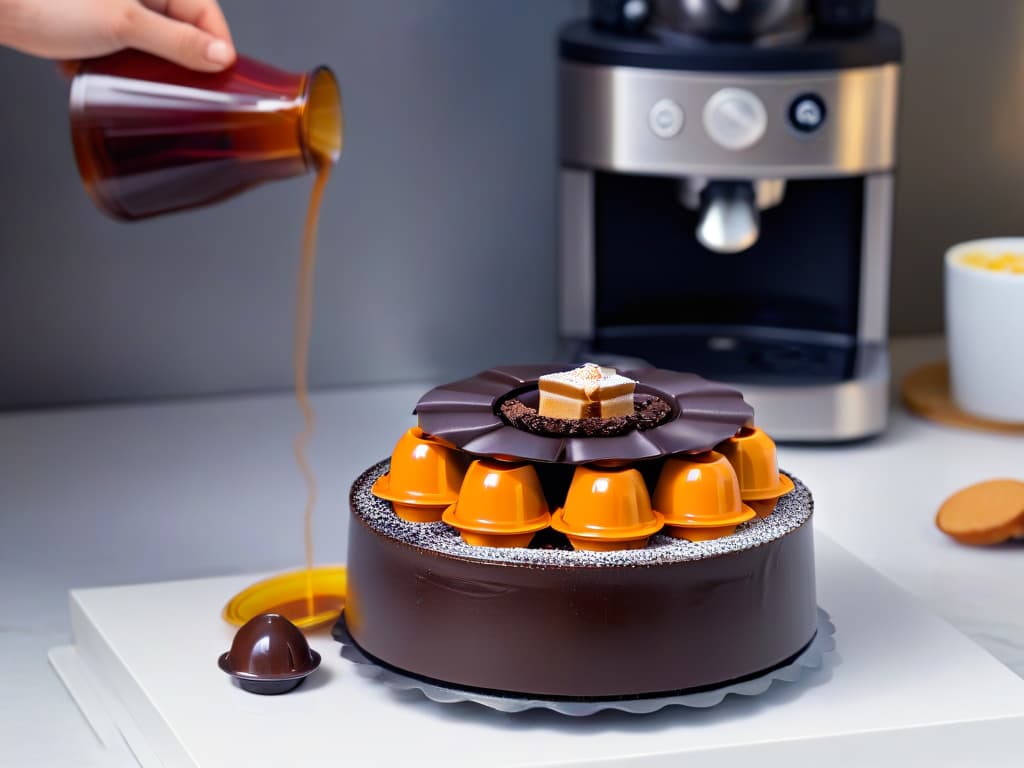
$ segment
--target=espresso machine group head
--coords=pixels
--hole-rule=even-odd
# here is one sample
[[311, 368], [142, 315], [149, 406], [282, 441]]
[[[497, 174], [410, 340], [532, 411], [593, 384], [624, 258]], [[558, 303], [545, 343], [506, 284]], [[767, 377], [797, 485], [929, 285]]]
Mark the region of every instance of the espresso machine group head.
[[873, 1], [852, 0], [594, 0], [591, 18], [569, 24], [560, 36], [561, 225], [560, 242], [560, 330], [567, 356], [612, 364], [625, 361], [686, 370], [739, 386], [756, 410], [758, 424], [778, 438], [793, 441], [837, 441], [864, 438], [884, 430], [888, 411], [887, 318], [900, 36], [895, 28], [873, 18]]

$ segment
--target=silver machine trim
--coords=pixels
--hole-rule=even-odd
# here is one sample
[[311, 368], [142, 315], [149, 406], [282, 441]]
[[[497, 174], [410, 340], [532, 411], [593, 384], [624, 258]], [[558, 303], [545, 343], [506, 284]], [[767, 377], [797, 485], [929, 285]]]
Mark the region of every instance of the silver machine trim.
[[559, 326], [562, 336], [570, 338], [592, 338], [594, 334], [595, 302], [596, 298], [593, 194], [594, 178], [590, 171], [563, 169], [560, 175], [560, 189]]
[[890, 173], [865, 177], [864, 184], [863, 222], [861, 250], [862, 260], [859, 305], [858, 338], [863, 341], [886, 342], [888, 334], [889, 296], [892, 222], [894, 206], [894, 178]]
[[888, 418], [889, 386], [890, 375], [888, 350], [884, 344], [865, 344], [857, 349], [858, 366], [853, 379], [826, 385], [802, 386], [761, 386], [738, 382], [744, 397], [754, 408], [757, 424], [779, 441], [798, 442], [852, 441], [879, 434], [885, 429]]
[[[824, 72], [770, 73], [696, 73], [561, 62], [560, 67], [561, 156], [563, 165], [617, 172], [667, 176], [703, 176], [715, 178], [801, 178], [842, 175], [866, 175], [890, 170], [894, 164], [899, 65], [895, 64]], [[748, 148], [733, 151], [716, 143], [701, 126], [704, 107], [716, 93], [725, 88], [746, 89], [762, 102], [769, 118], [761, 139]], [[812, 91], [827, 105], [826, 119], [819, 129], [806, 135], [791, 127], [787, 112], [797, 97]], [[665, 138], [652, 131], [649, 117], [653, 107], [666, 99], [678, 105], [684, 116], [679, 132]]]

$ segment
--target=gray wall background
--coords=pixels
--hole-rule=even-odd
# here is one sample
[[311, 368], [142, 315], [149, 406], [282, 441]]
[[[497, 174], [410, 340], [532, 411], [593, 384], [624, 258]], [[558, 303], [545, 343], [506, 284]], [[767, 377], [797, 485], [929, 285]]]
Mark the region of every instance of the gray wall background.
[[[555, 31], [562, 20], [585, 11], [585, 0], [305, 0], [222, 0], [240, 50], [295, 71], [326, 62], [340, 75], [346, 112], [346, 150], [326, 194], [321, 224], [311, 382], [318, 386], [462, 375], [498, 362], [548, 359], [555, 352]], [[0, 137], [0, 407], [197, 395], [290, 387], [292, 323], [299, 236], [312, 178], [270, 184], [220, 206], [131, 225], [112, 222], [93, 209], [78, 180], [67, 134], [66, 87], [52, 65], [0, 49], [0, 88], [6, 95]], [[976, 3], [881, 0], [880, 13], [902, 25], [906, 38], [891, 324], [896, 334], [941, 330], [941, 252], [948, 244], [971, 236], [1022, 233], [1019, 222], [1024, 176], [1024, 2], [1003, 0]]]

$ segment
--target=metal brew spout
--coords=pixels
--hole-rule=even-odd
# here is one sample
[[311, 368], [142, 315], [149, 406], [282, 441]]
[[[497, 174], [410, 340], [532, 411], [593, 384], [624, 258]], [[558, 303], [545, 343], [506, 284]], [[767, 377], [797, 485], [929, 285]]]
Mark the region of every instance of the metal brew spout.
[[721, 253], [736, 253], [749, 249], [758, 241], [760, 226], [760, 211], [779, 205], [784, 196], [786, 183], [784, 179], [731, 180], [712, 180], [702, 177], [687, 177], [679, 180], [679, 201], [685, 208], [699, 212], [699, 219], [695, 234], [699, 242], [710, 250]]
[[756, 243], [759, 236], [760, 218], [752, 183], [745, 181], [714, 181], [708, 183], [700, 193], [700, 216], [696, 231], [697, 240], [707, 249], [720, 253], [737, 253], [748, 249]]

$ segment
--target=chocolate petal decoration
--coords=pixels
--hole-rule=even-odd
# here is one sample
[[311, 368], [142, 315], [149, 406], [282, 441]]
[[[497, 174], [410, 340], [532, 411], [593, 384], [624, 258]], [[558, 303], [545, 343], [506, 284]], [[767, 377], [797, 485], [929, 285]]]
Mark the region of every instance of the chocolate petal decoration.
[[449, 408], [453, 410], [466, 409], [466, 405], [492, 411], [495, 399], [504, 396], [509, 390], [509, 382], [488, 381], [478, 377], [463, 380], [434, 388], [421, 397], [415, 408], [414, 412], [434, 411]]
[[[661, 447], [663, 454], [709, 450], [723, 440], [736, 433], [737, 425], [733, 422], [715, 422], [703, 420], [693, 420], [677, 419], [644, 433], [653, 443]], [[717, 435], [726, 435], [726, 438], [718, 439]], [[687, 446], [680, 450], [679, 446]]]
[[617, 460], [633, 461], [658, 457], [663, 455], [662, 448], [648, 437], [656, 430], [645, 432], [633, 431], [620, 436], [600, 438], [570, 438], [567, 443], [565, 460], [573, 465], [603, 460], [609, 460], [610, 456]]
[[528, 384], [534, 384], [543, 375], [571, 369], [575, 364], [550, 363], [546, 364], [530, 364], [502, 366], [479, 374], [480, 377], [497, 381], [506, 381], [515, 386], [520, 386]]
[[753, 420], [753, 408], [743, 400], [734, 396], [709, 395], [698, 398], [680, 397], [680, 417], [690, 419], [705, 419], [713, 421], [740, 421], [744, 424]]
[[559, 461], [563, 459], [565, 439], [540, 435], [516, 429], [510, 426], [504, 426], [499, 430], [490, 432], [474, 439], [462, 446], [463, 450], [471, 453], [490, 456], [528, 457], [534, 461], [551, 462]]
[[420, 414], [419, 420], [421, 429], [428, 434], [435, 436], [453, 443], [460, 447], [464, 447], [466, 443], [486, 433], [503, 427], [504, 423], [492, 410], [486, 411], [462, 412], [440, 411]]
[[493, 396], [483, 393], [460, 392], [446, 389], [431, 392], [428, 400], [426, 395], [417, 405], [414, 413], [419, 414], [438, 411], [467, 412], [479, 411], [492, 412]]
[[696, 374], [671, 371], [663, 369], [646, 368], [623, 371], [622, 375], [627, 376], [661, 391], [673, 398], [679, 398], [691, 395], [698, 395], [702, 397], [717, 395], [723, 395], [727, 397], [742, 400], [740, 393], [726, 385], [710, 381]]
[[753, 410], [736, 390], [689, 373], [681, 373], [648, 367], [623, 370], [622, 374], [637, 381], [636, 393], [655, 394], [671, 407], [672, 415], [668, 421], [645, 429], [614, 436], [565, 437], [539, 434], [511, 426], [500, 416], [500, 405], [512, 396], [529, 405], [537, 401], [537, 380], [544, 374], [571, 369], [575, 365], [553, 363], [540, 365], [514, 365], [483, 371], [475, 376], [435, 388], [422, 397], [415, 409], [424, 432], [448, 441], [470, 453], [541, 462], [589, 463], [596, 461], [631, 461], [710, 449], [723, 440], [734, 435], [739, 428], [753, 422]]

